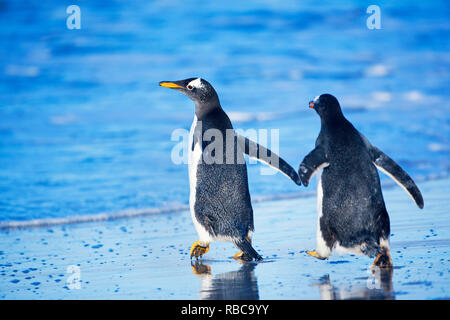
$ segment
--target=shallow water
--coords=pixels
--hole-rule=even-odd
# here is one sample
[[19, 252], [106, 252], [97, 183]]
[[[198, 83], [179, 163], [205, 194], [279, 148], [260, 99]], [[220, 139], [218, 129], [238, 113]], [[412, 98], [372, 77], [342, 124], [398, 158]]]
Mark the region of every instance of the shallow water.
[[[113, 215], [124, 211], [187, 205], [188, 198], [187, 166], [172, 164], [170, 153], [176, 143], [169, 139], [175, 128], [189, 128], [193, 115], [193, 104], [184, 96], [156, 85], [160, 81], [199, 76], [209, 80], [219, 93], [223, 107], [230, 115], [237, 129], [280, 129], [280, 154], [296, 168], [313, 145], [319, 129], [319, 119], [315, 113], [307, 109], [307, 102], [319, 93], [330, 92], [338, 97], [348, 118], [376, 145], [394, 158], [416, 179], [425, 180], [449, 172], [450, 133], [449, 76], [449, 1], [379, 2], [382, 12], [382, 30], [366, 29], [366, 1], [354, 2], [279, 1], [213, 2], [181, 1], [110, 1], [106, 2], [82, 1], [82, 30], [66, 30], [65, 3], [54, 1], [0, 1], [0, 221], [60, 218], [102, 213]], [[264, 176], [259, 174], [260, 165], [251, 165], [249, 169], [250, 190], [253, 198], [304, 192], [280, 175]]]

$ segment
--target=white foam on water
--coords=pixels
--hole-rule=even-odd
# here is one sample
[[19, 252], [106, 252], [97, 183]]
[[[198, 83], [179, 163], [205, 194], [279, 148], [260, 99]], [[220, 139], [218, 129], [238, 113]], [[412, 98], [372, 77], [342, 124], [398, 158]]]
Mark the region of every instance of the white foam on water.
[[424, 94], [419, 91], [415, 90], [413, 90], [411, 91], [405, 92], [403, 96], [404, 96], [405, 100], [411, 101], [412, 102], [416, 102], [424, 100], [425, 98]]
[[39, 67], [35, 66], [31, 66], [13, 65], [8, 65], [5, 69], [5, 74], [9, 76], [28, 77], [35, 77], [39, 75], [40, 71]]
[[365, 75], [369, 77], [383, 77], [389, 74], [389, 68], [385, 65], [381, 64], [377, 64], [369, 67], [364, 71]]
[[[175, 205], [171, 206], [156, 208], [131, 209], [114, 212], [106, 212], [95, 214], [78, 215], [62, 218], [49, 218], [18, 221], [6, 221], [0, 222], [0, 231], [5, 230], [21, 229], [73, 224], [106, 221], [122, 219], [138, 217], [142, 217], [179, 212], [189, 210], [189, 205]], [[316, 191], [305, 191], [303, 190], [299, 192], [280, 194], [272, 194], [268, 195], [252, 196], [252, 203], [257, 203], [273, 201], [278, 201], [301, 198], [307, 198], [316, 196]], [[444, 179], [448, 178], [450, 172], [443, 172], [435, 174], [430, 174], [426, 176], [418, 176], [414, 177], [414, 182], [420, 182]], [[382, 188], [388, 188], [396, 186], [394, 181], [388, 180], [382, 182]]]
[[62, 218], [49, 218], [18, 221], [8, 221], [0, 222], [0, 230], [40, 227], [45, 227], [57, 225], [63, 225], [79, 223], [96, 222], [120, 219], [156, 215], [171, 212], [185, 211], [189, 209], [189, 205], [182, 205], [173, 207], [159, 208], [132, 209], [115, 212], [80, 215], [71, 216]]
[[428, 148], [430, 151], [437, 152], [444, 151], [448, 151], [450, 150], [450, 146], [445, 144], [439, 143], [430, 143], [428, 144]]
[[424, 104], [424, 106], [431, 106], [442, 101], [442, 97], [435, 95], [429, 95], [422, 92], [418, 90], [412, 90], [403, 93], [402, 96], [403, 99], [411, 103]]
[[392, 95], [390, 92], [382, 91], [375, 91], [374, 93], [373, 91], [371, 95], [374, 100], [378, 102], [390, 102], [392, 99]]
[[59, 115], [50, 117], [50, 122], [55, 125], [65, 125], [73, 123], [77, 121], [78, 119], [78, 117], [72, 114], [65, 114], [63, 115]]

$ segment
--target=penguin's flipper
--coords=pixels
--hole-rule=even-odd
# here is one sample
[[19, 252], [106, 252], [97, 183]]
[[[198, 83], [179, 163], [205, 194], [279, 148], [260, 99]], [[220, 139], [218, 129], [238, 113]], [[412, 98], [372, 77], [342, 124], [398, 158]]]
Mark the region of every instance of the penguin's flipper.
[[308, 186], [310, 180], [315, 173], [320, 169], [329, 165], [326, 158], [324, 149], [319, 145], [306, 156], [305, 157], [299, 167], [299, 175], [302, 182], [305, 186]]
[[419, 189], [411, 177], [393, 160], [381, 151], [375, 147], [371, 153], [375, 155], [373, 161], [373, 162], [378, 169], [389, 176], [391, 178], [405, 190], [411, 197], [414, 200], [418, 207], [422, 209], [424, 206], [424, 201], [421, 193]]
[[284, 160], [275, 153], [270, 150], [251, 140], [247, 138], [236, 133], [237, 138], [239, 143], [245, 154], [252, 158], [256, 159], [262, 162], [279, 171], [294, 181], [298, 185], [302, 185], [299, 177], [295, 170]]
[[419, 189], [411, 177], [393, 160], [383, 152], [376, 147], [371, 144], [365, 137], [361, 135], [365, 143], [368, 148], [370, 155], [375, 166], [381, 171], [387, 175], [392, 179], [406, 191], [416, 203], [418, 207], [422, 209], [424, 206], [424, 201], [421, 193]]

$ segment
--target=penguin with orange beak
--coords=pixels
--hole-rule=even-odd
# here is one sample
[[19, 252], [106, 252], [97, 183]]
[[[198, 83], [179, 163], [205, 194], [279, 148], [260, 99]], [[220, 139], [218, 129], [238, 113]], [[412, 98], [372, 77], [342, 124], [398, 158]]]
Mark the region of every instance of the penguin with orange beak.
[[321, 129], [314, 148], [303, 160], [299, 168], [299, 175], [304, 185], [308, 186], [310, 180], [313, 175], [323, 169], [321, 177], [317, 184], [318, 210], [317, 246], [315, 251], [306, 251], [309, 255], [321, 259], [326, 259], [334, 251], [345, 253], [362, 254], [375, 258], [373, 265], [381, 267], [392, 267], [392, 262], [389, 251], [390, 222], [383, 197], [377, 169], [385, 173], [403, 188], [422, 210], [424, 203], [423, 198], [420, 191], [410, 176], [392, 159], [368, 141], [343, 115], [339, 102], [335, 97], [329, 94], [323, 94], [309, 102], [309, 107], [314, 109], [321, 118]]
[[[301, 184], [296, 171], [282, 159], [266, 148], [236, 133], [229, 118], [222, 108], [217, 93], [208, 81], [198, 78], [190, 78], [185, 80], [160, 82], [160, 86], [173, 89], [189, 97], [195, 104], [195, 114], [190, 133], [189, 152], [190, 208], [191, 214], [199, 239], [192, 246], [190, 251], [191, 257], [198, 258], [208, 252], [210, 242], [214, 240], [231, 241], [242, 251], [235, 255], [235, 258], [246, 260], [261, 260], [262, 258], [251, 244], [254, 228], [253, 213], [249, 191], [246, 163], [243, 157], [244, 153], [261, 161], [277, 169], [286, 175], [297, 184]], [[218, 150], [210, 147], [217, 142], [218, 136], [222, 137], [222, 147]], [[216, 132], [214, 140], [210, 137], [205, 139], [209, 132]], [[210, 161], [213, 155], [216, 161]], [[231, 132], [231, 139], [228, 139]]]

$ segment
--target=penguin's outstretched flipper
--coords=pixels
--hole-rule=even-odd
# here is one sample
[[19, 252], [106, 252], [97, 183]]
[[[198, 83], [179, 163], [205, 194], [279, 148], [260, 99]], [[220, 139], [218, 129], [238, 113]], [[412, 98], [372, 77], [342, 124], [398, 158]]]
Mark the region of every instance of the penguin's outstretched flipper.
[[305, 157], [299, 167], [299, 176], [302, 182], [306, 186], [308, 186], [310, 180], [315, 173], [322, 168], [328, 166], [329, 164], [326, 159], [325, 153], [322, 147], [319, 145], [306, 156]]
[[299, 177], [295, 170], [284, 160], [275, 153], [270, 150], [247, 138], [236, 133], [238, 141], [242, 148], [245, 154], [252, 158], [256, 159], [262, 162], [279, 171], [288, 177], [298, 185], [302, 185]]
[[374, 165], [381, 171], [387, 175], [392, 179], [406, 191], [416, 203], [418, 207], [422, 209], [424, 206], [424, 201], [421, 193], [419, 189], [413, 180], [397, 163], [384, 153], [376, 147], [374, 146], [361, 134], [361, 136], [366, 145], [368, 149]]
[[235, 258], [238, 258], [243, 260], [250, 261], [254, 260], [258, 261], [262, 260], [262, 258], [256, 251], [252, 246], [248, 239], [238, 239], [233, 241], [233, 242], [242, 252], [242, 254], [238, 253], [240, 254], [235, 255]]

